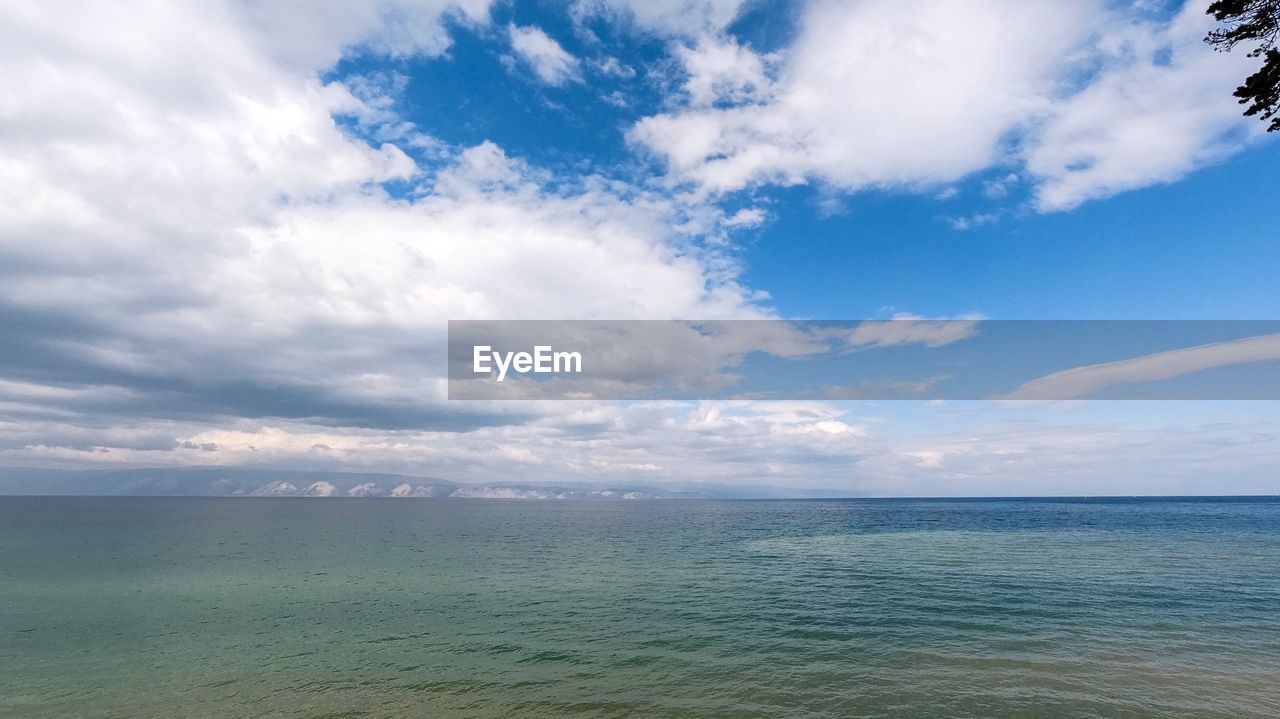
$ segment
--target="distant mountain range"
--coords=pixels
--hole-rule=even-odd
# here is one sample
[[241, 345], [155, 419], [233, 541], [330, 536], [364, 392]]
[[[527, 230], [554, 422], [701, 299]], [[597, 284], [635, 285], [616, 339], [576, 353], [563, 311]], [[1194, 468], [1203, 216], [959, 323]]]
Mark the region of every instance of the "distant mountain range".
[[[559, 499], [608, 501], [727, 497], [725, 492], [680, 491], [649, 487], [609, 487], [547, 486], [520, 484], [461, 484], [437, 478], [393, 474], [207, 467], [189, 468], [150, 468], [107, 470], [73, 470], [0, 468], [0, 495], [216, 496], [271, 497], [355, 497], [517, 499]], [[749, 491], [744, 496], [760, 496]]]

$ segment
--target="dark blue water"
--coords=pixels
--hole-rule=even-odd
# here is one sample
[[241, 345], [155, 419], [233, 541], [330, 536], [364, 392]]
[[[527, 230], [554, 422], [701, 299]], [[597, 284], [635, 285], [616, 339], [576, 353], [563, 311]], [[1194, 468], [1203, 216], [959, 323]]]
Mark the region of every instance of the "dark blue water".
[[561, 717], [1280, 717], [1280, 505], [1275, 499], [702, 502], [674, 501], [608, 503], [363, 499], [0, 498], [0, 716], [29, 717]]

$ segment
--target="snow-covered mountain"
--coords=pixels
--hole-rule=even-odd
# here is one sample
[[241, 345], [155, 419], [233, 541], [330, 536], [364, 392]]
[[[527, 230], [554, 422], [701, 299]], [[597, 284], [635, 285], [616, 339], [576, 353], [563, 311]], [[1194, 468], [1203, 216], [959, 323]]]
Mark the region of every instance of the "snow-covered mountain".
[[680, 489], [627, 485], [557, 486], [515, 483], [462, 484], [432, 477], [392, 474], [213, 467], [177, 468], [147, 468], [116, 470], [61, 470], [0, 467], [0, 495], [88, 495], [287, 497], [340, 498], [352, 497], [553, 500], [626, 501], [683, 498], [769, 498], [811, 496], [841, 496], [837, 493], [802, 493], [765, 487], [696, 484]]
[[277, 480], [264, 485], [250, 492], [253, 496], [296, 496], [303, 493], [296, 485], [284, 480]]
[[407, 484], [412, 488], [408, 496], [446, 496], [461, 485], [436, 478], [389, 474], [211, 467], [190, 468], [149, 468], [118, 470], [64, 470], [0, 468], [0, 494], [175, 496], [250, 496], [273, 497], [289, 496], [314, 497], [379, 496], [390, 494], [391, 488]]

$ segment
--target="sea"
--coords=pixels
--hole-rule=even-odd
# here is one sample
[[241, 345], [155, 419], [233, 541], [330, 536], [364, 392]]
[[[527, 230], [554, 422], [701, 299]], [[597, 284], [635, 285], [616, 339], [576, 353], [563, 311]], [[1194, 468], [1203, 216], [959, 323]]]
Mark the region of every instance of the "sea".
[[572, 502], [435, 499], [0, 497], [0, 718], [401, 717], [1280, 717], [1280, 498], [1213, 498]]

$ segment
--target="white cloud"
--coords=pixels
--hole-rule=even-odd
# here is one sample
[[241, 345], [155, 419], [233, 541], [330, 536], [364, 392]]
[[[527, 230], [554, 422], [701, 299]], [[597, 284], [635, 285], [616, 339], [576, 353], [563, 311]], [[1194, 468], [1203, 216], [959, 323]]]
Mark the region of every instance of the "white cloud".
[[1017, 173], [1009, 173], [1001, 177], [983, 183], [982, 194], [989, 199], [1000, 199], [1008, 196], [1011, 187], [1017, 183], [1020, 179]]
[[756, 227], [764, 223], [767, 218], [767, 213], [763, 210], [759, 208], [745, 208], [739, 210], [732, 215], [725, 219], [723, 224], [728, 227]]
[[975, 213], [975, 214], [961, 217], [951, 218], [950, 223], [953, 230], [963, 231], [992, 224], [999, 220], [999, 215], [992, 213]]
[[[427, 176], [392, 140], [375, 147], [342, 131], [334, 115], [347, 115], [399, 129], [395, 112], [368, 78], [353, 80], [360, 96], [301, 61], [339, 57], [350, 42], [438, 53], [441, 43], [404, 44], [392, 27], [337, 32], [323, 48], [318, 37], [286, 59], [260, 45], [261, 27], [236, 4], [159, 5], [147, 16], [106, 4], [85, 6], [84, 22], [65, 23], [65, 10], [28, 5], [0, 26], [0, 181], [0, 307], [6, 314], [5, 380], [27, 387], [12, 407], [26, 417], [79, 411], [87, 424], [114, 411], [135, 416], [307, 416], [333, 423], [466, 424], [495, 411], [443, 406], [442, 343], [445, 319], [472, 317], [760, 317], [753, 293], [738, 285], [733, 261], [700, 241], [702, 233], [716, 234], [723, 213], [601, 178], [577, 177], [548, 189], [549, 174], [507, 155], [493, 143], [444, 150], [446, 165]], [[59, 398], [89, 389], [108, 398], [93, 410]], [[404, 198], [391, 197], [379, 184], [394, 178], [417, 186]]]
[[606, 76], [620, 78], [625, 80], [633, 78], [637, 75], [635, 69], [631, 66], [622, 64], [616, 57], [606, 57], [594, 63], [594, 66], [597, 71]]
[[[1210, 23], [1199, 7], [1189, 4], [1172, 20], [1150, 19], [1141, 8], [1109, 8], [1098, 2], [987, 0], [956, 4], [924, 0], [815, 1], [808, 5], [794, 45], [767, 58], [731, 41], [704, 36], [694, 48], [677, 51], [688, 76], [684, 106], [642, 119], [630, 130], [631, 141], [658, 154], [674, 179], [714, 195], [765, 183], [796, 184], [814, 181], [845, 191], [892, 187], [931, 191], [986, 168], [1024, 165], [1040, 211], [1065, 210], [1084, 201], [1175, 179], [1238, 148], [1251, 133], [1230, 93], [1250, 67], [1244, 53], [1213, 53], [1200, 42]], [[999, 197], [1006, 183], [988, 188]]]
[[677, 46], [676, 53], [688, 75], [684, 88], [691, 106], [704, 107], [721, 102], [735, 104], [768, 100], [767, 92], [772, 88], [768, 67], [777, 58], [760, 55], [730, 39], [702, 37], [694, 47]]
[[522, 61], [528, 65], [539, 79], [548, 84], [558, 86], [580, 79], [580, 61], [561, 47], [558, 43], [538, 27], [519, 27], [513, 24], [507, 28], [512, 48]]
[[1060, 101], [1032, 136], [1024, 153], [1027, 170], [1039, 182], [1035, 204], [1042, 211], [1071, 209], [1085, 201], [1135, 189], [1177, 180], [1203, 165], [1219, 160], [1239, 149], [1250, 135], [1262, 132], [1258, 124], [1242, 118], [1240, 108], [1230, 93], [1255, 68], [1245, 52], [1225, 53], [1210, 52], [1201, 39], [1213, 24], [1199, 5], [1190, 2], [1170, 24], [1123, 25], [1105, 31], [1097, 45], [1104, 66], [1096, 80], [1077, 93]]
[[[818, 1], [808, 7], [796, 43], [785, 52], [767, 102], [724, 108], [693, 107], [644, 119], [632, 130], [632, 138], [663, 156], [672, 172], [710, 191], [732, 191], [758, 182], [800, 183], [812, 178], [847, 189], [949, 182], [998, 161], [1004, 134], [1049, 103], [1047, 78], [1060, 66], [1089, 24], [1090, 5], [1064, 1], [1028, 3], [1011, 0], [984, 0], [968, 3], [885, 0], [842, 3]], [[694, 65], [690, 75], [695, 78], [706, 72]]]
[[721, 32], [736, 18], [745, 0], [576, 0], [573, 6], [575, 14], [580, 18], [601, 17], [614, 21], [629, 21], [642, 30], [668, 36], [694, 37]]
[[[469, 23], [486, 23], [492, 0], [273, 0], [266, 2], [251, 0], [232, 0], [224, 4], [254, 40], [267, 50], [274, 60], [308, 69], [329, 67], [337, 61], [345, 48], [358, 45], [376, 53], [399, 57], [418, 55], [439, 56], [452, 44], [443, 20], [450, 17]], [[149, 11], [134, 4], [127, 8], [133, 20], [146, 16]], [[205, 6], [218, 7], [224, 3], [206, 2]]]

